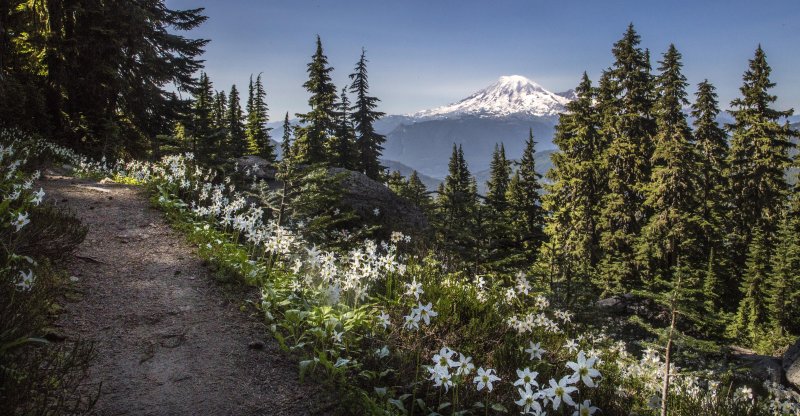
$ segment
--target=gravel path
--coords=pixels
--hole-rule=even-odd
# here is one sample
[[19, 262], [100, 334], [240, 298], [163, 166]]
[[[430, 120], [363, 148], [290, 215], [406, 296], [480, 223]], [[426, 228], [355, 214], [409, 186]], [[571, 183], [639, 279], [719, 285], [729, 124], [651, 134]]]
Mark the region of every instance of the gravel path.
[[[95, 410], [98, 415], [298, 415], [330, 413], [319, 385], [298, 382], [297, 365], [282, 354], [257, 318], [248, 317], [237, 309], [243, 298], [226, 295], [195, 254], [193, 247], [165, 223], [162, 213], [150, 207], [144, 190], [135, 187], [89, 181], [51, 175], [42, 182], [50, 202], [71, 208], [89, 229], [87, 237], [66, 267], [74, 280], [79, 299], [66, 305], [57, 325], [66, 337], [95, 340], [97, 356], [90, 370], [89, 386], [101, 384], [101, 392]], [[263, 349], [253, 349], [251, 343], [261, 343]]]

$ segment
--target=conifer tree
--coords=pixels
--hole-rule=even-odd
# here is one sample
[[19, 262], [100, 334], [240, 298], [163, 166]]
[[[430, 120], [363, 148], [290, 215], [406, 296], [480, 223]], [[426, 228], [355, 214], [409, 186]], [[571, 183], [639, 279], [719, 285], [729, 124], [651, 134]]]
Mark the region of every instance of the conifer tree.
[[295, 147], [292, 152], [298, 163], [307, 164], [321, 163], [326, 161], [326, 144], [330, 136], [334, 134], [336, 126], [336, 113], [335, 104], [337, 92], [330, 75], [333, 69], [329, 66], [327, 58], [324, 54], [321, 39], [317, 35], [316, 44], [316, 51], [307, 67], [309, 79], [302, 85], [311, 95], [308, 101], [310, 108], [308, 113], [297, 113], [302, 125], [296, 129]]
[[[772, 263], [771, 284], [769, 288], [769, 315], [780, 336], [786, 333], [800, 334], [800, 323], [797, 318], [800, 314], [800, 237], [800, 184], [800, 173], [798, 173], [778, 232], [776, 248]], [[800, 156], [795, 155], [795, 165], [800, 161]]]
[[436, 201], [437, 207], [437, 217], [438, 225], [437, 230], [441, 234], [439, 240], [452, 252], [458, 254], [461, 259], [471, 262], [474, 258], [477, 237], [474, 233], [475, 216], [477, 208], [477, 197], [473, 179], [468, 169], [461, 146], [454, 145], [449, 164], [448, 174], [439, 190], [439, 196]]
[[342, 88], [339, 101], [336, 105], [336, 128], [333, 136], [330, 137], [326, 144], [326, 152], [329, 164], [347, 169], [353, 170], [357, 168], [356, 164], [357, 160], [354, 147], [355, 143], [355, 134], [349, 112], [350, 106], [346, 88]]
[[244, 117], [240, 103], [239, 93], [235, 85], [232, 85], [228, 98], [229, 102], [226, 116], [225, 117], [225, 123], [227, 127], [229, 153], [233, 157], [237, 158], [246, 154], [247, 150], [247, 139], [245, 135], [245, 130], [243, 121]]
[[401, 196], [406, 198], [421, 208], [424, 212], [429, 214], [432, 210], [433, 207], [432, 200], [424, 184], [419, 177], [418, 173], [415, 169], [408, 178], [407, 183]]
[[770, 254], [769, 239], [760, 226], [756, 226], [753, 231], [746, 260], [746, 268], [740, 288], [742, 297], [731, 329], [731, 337], [748, 340], [752, 342], [767, 329], [768, 322], [767, 305], [768, 300], [767, 296], [770, 270]]
[[251, 80], [250, 95], [248, 99], [248, 110], [246, 126], [246, 134], [248, 142], [248, 153], [259, 156], [270, 162], [275, 162], [275, 156], [274, 148], [269, 135], [270, 128], [267, 127], [268, 119], [268, 108], [266, 102], [266, 93], [262, 81], [261, 73], [256, 78], [255, 83], [252, 83], [252, 75]]
[[510, 224], [515, 231], [517, 248], [522, 251], [523, 257], [530, 263], [536, 258], [539, 248], [546, 238], [543, 231], [544, 223], [544, 210], [542, 209], [540, 193], [542, 189], [540, 182], [541, 176], [535, 169], [535, 144], [533, 133], [531, 129], [516, 170], [508, 186], [507, 197], [509, 208]]
[[[654, 152], [651, 160], [652, 168], [651, 180], [645, 190], [646, 198], [643, 204], [651, 215], [647, 224], [642, 228], [637, 250], [645, 285], [652, 288], [664, 281], [672, 281], [680, 257], [684, 266], [697, 271], [707, 258], [698, 250], [702, 237], [697, 186], [699, 179], [696, 174], [696, 159], [691, 133], [682, 109], [688, 103], [685, 89], [688, 84], [681, 72], [681, 55], [672, 44], [661, 61], [660, 74], [657, 79], [658, 98], [654, 108], [658, 128], [654, 140]], [[683, 286], [691, 288], [695, 282], [684, 279]]]
[[[643, 208], [645, 186], [649, 181], [652, 150], [652, 137], [655, 131], [655, 124], [651, 114], [654, 95], [652, 77], [650, 73], [649, 53], [639, 48], [640, 38], [631, 24], [623, 37], [613, 47], [615, 63], [601, 81], [600, 106], [603, 124], [601, 128], [609, 143], [604, 156], [604, 169], [607, 173], [608, 192], [604, 195], [600, 217], [601, 245], [604, 249], [603, 258], [599, 267], [601, 283], [606, 291], [619, 293], [638, 285], [639, 278], [635, 264], [634, 247], [638, 233], [648, 216]], [[608, 97], [612, 102], [601, 102]]]
[[490, 177], [487, 183], [487, 192], [484, 213], [482, 220], [485, 228], [483, 234], [485, 238], [488, 257], [487, 259], [489, 267], [502, 266], [498, 263], [506, 259], [510, 255], [509, 250], [512, 246], [511, 231], [508, 220], [508, 191], [512, 169], [511, 163], [506, 157], [503, 143], [495, 146], [490, 165]]
[[752, 239], [752, 230], [759, 228], [764, 235], [764, 249], [768, 258], [774, 242], [773, 237], [778, 229], [780, 214], [789, 189], [784, 173], [791, 163], [788, 152], [791, 145], [790, 138], [797, 135], [785, 119], [793, 114], [793, 110], [779, 111], [770, 107], [778, 98], [767, 91], [776, 86], [769, 78], [771, 70], [766, 60], [766, 55], [759, 45], [743, 77], [744, 84], [740, 89], [742, 97], [732, 100], [731, 105], [735, 122], [728, 126], [732, 133], [729, 161], [730, 172], [729, 177], [733, 205], [731, 238], [733, 245], [735, 271], [741, 272], [744, 259], [742, 255]]
[[227, 124], [225, 118], [227, 113], [228, 103], [227, 97], [225, 91], [216, 91], [214, 98], [214, 104], [212, 114], [213, 121], [215, 129], [223, 129], [227, 128]]
[[289, 113], [287, 112], [284, 119], [283, 126], [283, 133], [281, 145], [282, 156], [282, 160], [287, 161], [292, 159], [292, 145], [291, 141], [293, 128], [289, 121]]
[[558, 258], [552, 262], [560, 269], [556, 271], [563, 279], [570, 280], [575, 276], [584, 281], [591, 275], [599, 259], [599, 242], [598, 221], [601, 200], [605, 191], [605, 183], [601, 165], [605, 144], [599, 130], [599, 115], [594, 103], [596, 94], [585, 71], [575, 91], [578, 98], [567, 105], [567, 112], [560, 116], [553, 142], [560, 150], [551, 156], [553, 167], [549, 173], [550, 185], [543, 201], [546, 211], [551, 213], [545, 230], [554, 246], [560, 247]]
[[698, 84], [695, 103], [691, 106], [694, 119], [694, 134], [696, 153], [698, 157], [699, 177], [698, 190], [700, 217], [703, 229], [701, 248], [703, 255], [708, 259], [703, 284], [706, 312], [711, 315], [716, 312], [721, 305], [719, 301], [723, 298], [719, 293], [725, 289], [724, 281], [725, 273], [723, 252], [725, 254], [724, 239], [726, 228], [727, 203], [729, 194], [726, 175], [727, 170], [728, 146], [726, 132], [715, 122], [719, 112], [717, 97], [714, 86], [706, 80]]
[[505, 213], [507, 206], [507, 192], [512, 170], [511, 163], [506, 157], [504, 146], [501, 142], [500, 144], [496, 143], [490, 164], [490, 177], [487, 184], [486, 204], [497, 213]]
[[369, 95], [369, 85], [366, 65], [368, 61], [365, 56], [365, 51], [362, 47], [362, 51], [359, 61], [356, 65], [353, 73], [348, 76], [351, 80], [350, 92], [356, 95], [355, 103], [351, 109], [353, 111], [352, 118], [355, 125], [356, 135], [356, 154], [358, 158], [357, 169], [372, 179], [379, 179], [385, 168], [380, 163], [380, 158], [385, 140], [385, 136], [377, 133], [374, 128], [374, 122], [386, 114], [375, 110], [380, 102], [378, 98]]
[[204, 163], [212, 162], [215, 143], [213, 114], [214, 108], [213, 88], [209, 77], [205, 72], [201, 72], [197, 91], [195, 95], [191, 130], [191, 134], [193, 138], [193, 151], [197, 159]]

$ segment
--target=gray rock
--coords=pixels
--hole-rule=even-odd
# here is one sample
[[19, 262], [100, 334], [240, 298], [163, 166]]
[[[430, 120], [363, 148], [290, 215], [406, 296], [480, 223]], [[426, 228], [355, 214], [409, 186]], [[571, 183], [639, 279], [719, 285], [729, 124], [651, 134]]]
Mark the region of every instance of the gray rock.
[[426, 216], [416, 205], [392, 192], [386, 185], [372, 179], [361, 173], [339, 168], [329, 168], [330, 175], [343, 175], [341, 185], [343, 190], [342, 203], [351, 208], [360, 216], [367, 218], [372, 217], [377, 217], [381, 223], [387, 225], [390, 229], [413, 234], [425, 231], [430, 227]]
[[777, 357], [756, 354], [755, 352], [738, 347], [732, 347], [731, 354], [734, 360], [749, 370], [751, 376], [759, 380], [764, 381], [768, 380], [777, 383], [781, 383], [783, 379], [783, 370], [781, 367], [781, 359]]
[[251, 176], [255, 175], [259, 179], [267, 181], [274, 181], [276, 176], [277, 171], [276, 167], [272, 165], [262, 157], [251, 155], [236, 158], [236, 161], [241, 172], [249, 172]]
[[800, 337], [784, 354], [782, 358], [782, 368], [785, 374], [787, 380], [795, 389], [800, 389]]

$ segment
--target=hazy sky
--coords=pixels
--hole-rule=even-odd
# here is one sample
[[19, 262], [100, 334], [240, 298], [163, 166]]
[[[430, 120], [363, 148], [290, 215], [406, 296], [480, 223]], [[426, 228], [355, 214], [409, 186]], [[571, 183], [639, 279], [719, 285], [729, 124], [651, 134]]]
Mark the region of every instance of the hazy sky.
[[245, 92], [249, 74], [263, 72], [271, 120], [278, 120], [286, 110], [292, 114], [306, 111], [308, 95], [302, 87], [317, 33], [321, 36], [325, 52], [334, 68], [333, 79], [340, 90], [359, 57], [361, 47], [366, 47], [372, 93], [382, 99], [381, 110], [391, 114], [407, 113], [450, 103], [494, 82], [501, 75], [521, 74], [556, 92], [574, 87], [584, 69], [595, 82], [601, 71], [612, 63], [611, 48], [632, 21], [642, 38], [642, 46], [651, 49], [654, 67], [670, 43], [675, 43], [684, 58], [684, 72], [692, 86], [707, 77], [718, 89], [723, 107], [740, 92], [741, 77], [759, 42], [766, 51], [781, 108], [793, 107], [800, 111], [800, 0], [695, 1], [607, 0], [495, 1], [337, 0], [322, 1], [300, 0], [260, 1], [253, 0], [166, 0], [170, 8], [204, 7], [210, 20], [187, 36], [211, 39], [204, 56], [207, 70], [216, 89], [228, 89], [234, 83]]

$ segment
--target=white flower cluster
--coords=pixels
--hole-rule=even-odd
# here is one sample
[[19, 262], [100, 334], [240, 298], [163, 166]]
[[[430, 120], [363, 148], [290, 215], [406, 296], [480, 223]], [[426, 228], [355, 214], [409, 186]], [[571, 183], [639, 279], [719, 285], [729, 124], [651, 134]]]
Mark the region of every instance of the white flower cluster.
[[[427, 367], [430, 374], [429, 379], [434, 382], [434, 386], [444, 388], [446, 392], [453, 386], [463, 382], [472, 372], [475, 368], [471, 357], [459, 353], [445, 346], [436, 354], [432, 357], [433, 365]], [[489, 387], [491, 390], [491, 381], [489, 381]]]

